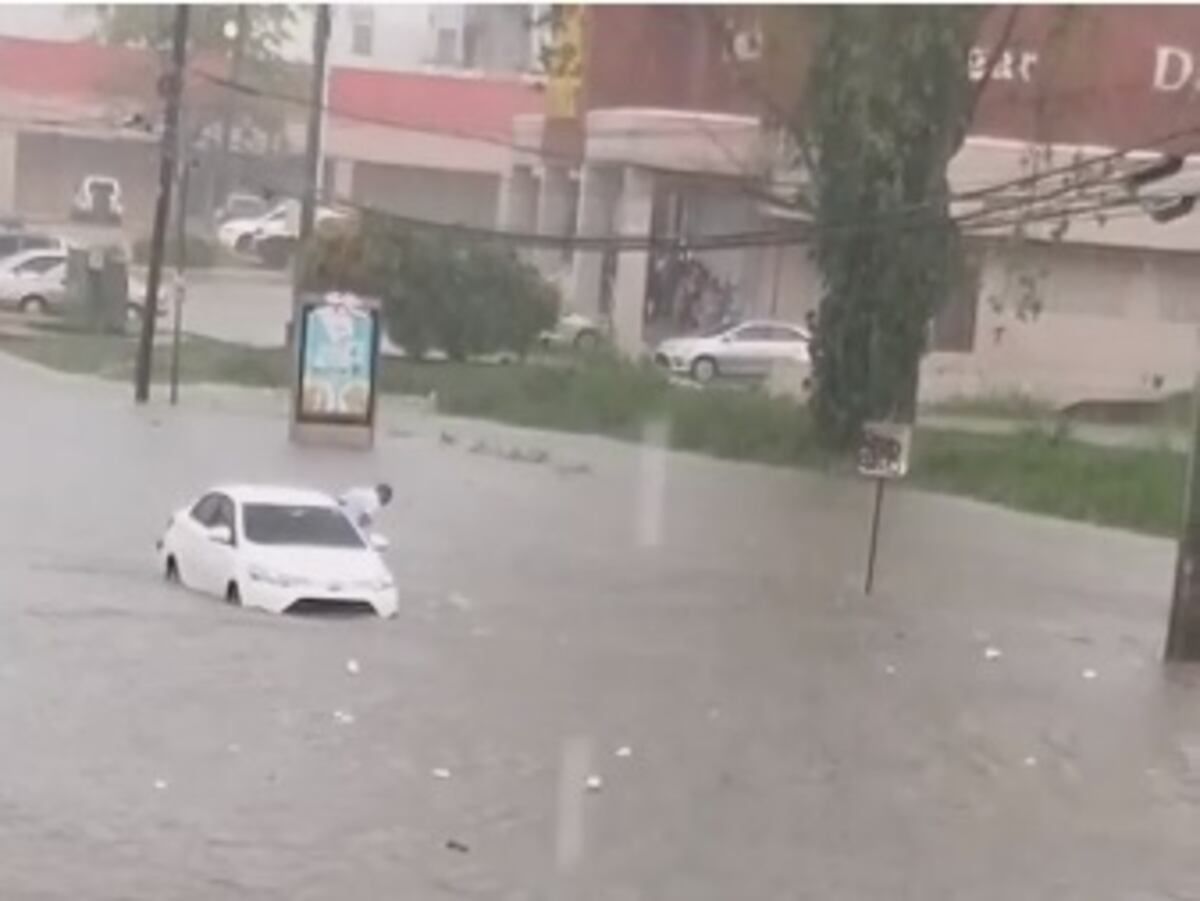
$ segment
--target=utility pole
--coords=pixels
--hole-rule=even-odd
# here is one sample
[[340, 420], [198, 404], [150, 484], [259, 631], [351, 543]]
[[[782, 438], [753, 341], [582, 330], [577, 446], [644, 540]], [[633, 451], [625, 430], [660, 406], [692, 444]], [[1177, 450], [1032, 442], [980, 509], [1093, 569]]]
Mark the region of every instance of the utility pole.
[[[235, 113], [239, 97], [236, 90], [229, 90], [227, 94], [222, 120], [219, 172], [220, 178], [214, 180], [219, 195], [216, 199], [222, 201], [234, 186], [235, 179], [230, 178], [231, 167], [230, 156]], [[248, 7], [242, 3], [238, 3], [235, 18], [226, 23], [223, 32], [228, 39], [232, 36], [233, 44], [229, 77], [233, 83], [240, 84], [246, 43], [248, 35]]]
[[185, 131], [181, 128], [181, 148], [179, 170], [176, 251], [176, 278], [174, 294], [169, 399], [172, 406], [178, 404], [179, 378], [183, 308], [186, 294], [187, 238], [187, 218], [190, 177], [193, 161], [190, 144], [183, 136]]
[[1177, 557], [1173, 591], [1164, 656], [1170, 662], [1200, 661], [1200, 377], [1196, 383], [1193, 410], [1193, 437], [1186, 482], [1184, 518], [1177, 545]]
[[153, 344], [158, 308], [158, 292], [161, 280], [166, 232], [169, 221], [172, 186], [178, 143], [179, 121], [182, 96], [189, 20], [189, 7], [184, 3], [175, 6], [171, 66], [170, 71], [160, 82], [165, 99], [165, 112], [160, 154], [159, 193], [157, 199], [152, 233], [145, 299], [135, 371], [135, 402], [140, 404], [149, 401]]
[[293, 329], [298, 318], [300, 293], [301, 255], [311, 237], [314, 227], [318, 190], [321, 179], [321, 157], [322, 131], [325, 109], [326, 59], [331, 25], [329, 4], [323, 3], [316, 6], [313, 43], [313, 66], [306, 140], [305, 167], [305, 184], [300, 214], [298, 238], [293, 261], [294, 290], [293, 295]]

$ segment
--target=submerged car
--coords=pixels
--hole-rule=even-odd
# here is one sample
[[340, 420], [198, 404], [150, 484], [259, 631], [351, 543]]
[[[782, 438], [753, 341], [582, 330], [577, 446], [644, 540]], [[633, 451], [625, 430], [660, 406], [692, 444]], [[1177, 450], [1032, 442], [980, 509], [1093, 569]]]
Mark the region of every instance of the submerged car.
[[242, 605], [279, 613], [322, 607], [371, 611], [384, 618], [397, 614], [398, 602], [394, 579], [378, 552], [387, 546], [382, 537], [365, 533], [352, 523], [334, 498], [318, 491], [257, 485], [237, 485], [213, 488], [188, 507], [173, 513], [157, 546], [161, 565], [168, 581]]
[[775, 365], [781, 363], [809, 364], [809, 333], [803, 327], [786, 322], [764, 321], [749, 321], [734, 325], [723, 325], [704, 334], [666, 339], [655, 350], [655, 362], [676, 374], [689, 375], [699, 382], [707, 382], [718, 376], [768, 376]]

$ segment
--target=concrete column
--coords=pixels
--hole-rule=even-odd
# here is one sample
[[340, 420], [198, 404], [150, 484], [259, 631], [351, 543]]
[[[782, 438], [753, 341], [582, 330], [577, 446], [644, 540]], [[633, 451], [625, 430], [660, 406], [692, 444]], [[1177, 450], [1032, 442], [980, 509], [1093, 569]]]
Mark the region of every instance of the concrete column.
[[0, 212], [13, 213], [17, 212], [16, 180], [17, 158], [17, 133], [13, 131], [0, 131]]
[[[619, 171], [594, 164], [584, 164], [581, 174], [576, 219], [576, 236], [599, 237], [610, 235], [613, 231], [615, 202], [619, 186]], [[574, 311], [599, 321], [602, 317], [600, 306], [600, 292], [604, 253], [600, 250], [577, 250], [573, 253], [569, 295], [565, 299], [566, 306]]]
[[332, 174], [332, 190], [335, 197], [341, 199], [353, 199], [353, 184], [355, 164], [353, 160], [336, 157], [333, 161]]
[[[571, 200], [572, 184], [568, 168], [560, 166], [546, 166], [542, 172], [540, 192], [537, 205], [537, 233], [565, 237], [570, 234], [571, 226], [569, 219], [572, 205]], [[566, 262], [566, 249], [560, 246], [546, 246], [537, 250], [535, 257], [538, 267], [546, 278], [555, 278]]]
[[[643, 332], [645, 295], [647, 286], [649, 254], [646, 250], [623, 250], [619, 253], [613, 295], [613, 335], [616, 346], [622, 355], [632, 358], [640, 357], [645, 351]], [[654, 178], [651, 171], [628, 165], [624, 170], [623, 181], [617, 213], [618, 233], [621, 237], [650, 236], [654, 194]]]
[[538, 186], [532, 170], [529, 166], [513, 166], [502, 179], [498, 206], [497, 227], [506, 231], [531, 232], [535, 230], [538, 202]]

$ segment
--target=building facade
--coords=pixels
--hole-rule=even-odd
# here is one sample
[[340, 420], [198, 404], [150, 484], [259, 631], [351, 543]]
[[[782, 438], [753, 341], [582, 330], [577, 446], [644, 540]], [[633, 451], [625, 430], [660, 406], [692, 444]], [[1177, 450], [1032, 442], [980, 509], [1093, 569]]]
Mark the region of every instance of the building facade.
[[[818, 305], [823, 285], [804, 240], [802, 216], [771, 199], [773, 187], [805, 178], [775, 132], [763, 126], [765, 84], [771, 37], [757, 11], [645, 6], [586, 7], [578, 40], [582, 62], [561, 91], [547, 91], [555, 104], [544, 115], [517, 118], [499, 222], [504, 228], [552, 235], [646, 237], [646, 246], [607, 254], [588, 245], [568, 254], [541, 251], [534, 259], [562, 285], [568, 306], [609, 322], [618, 347], [636, 356], [665, 331], [702, 326], [705, 316], [768, 315], [801, 321]], [[1163, 225], [1137, 212], [1073, 221], [1060, 233], [1045, 222], [1016, 247], [1004, 229], [975, 230], [970, 238], [973, 278], [931, 325], [932, 346], [921, 388], [926, 397], [1020, 391], [1062, 403], [1090, 396], [1148, 396], [1189, 387], [1199, 362], [1200, 292], [1194, 291], [1200, 220], [1186, 217]], [[1110, 183], [1132, 167], [1200, 149], [1200, 13], [1190, 8], [1024, 8], [991, 72], [984, 72], [1004, 23], [1002, 9], [987, 19], [967, 62], [969, 77], [987, 81], [968, 140], [950, 168], [951, 188], [960, 192], [1094, 159], [1118, 161]], [[663, 286], [680, 270], [703, 275], [711, 289], [703, 310], [664, 309]], [[795, 241], [732, 249], [703, 249], [711, 236], [794, 230]], [[1190, 158], [1181, 174], [1155, 188], [1167, 192], [1200, 189], [1200, 170]], [[679, 237], [696, 248], [681, 264], [656, 250], [654, 238]]]

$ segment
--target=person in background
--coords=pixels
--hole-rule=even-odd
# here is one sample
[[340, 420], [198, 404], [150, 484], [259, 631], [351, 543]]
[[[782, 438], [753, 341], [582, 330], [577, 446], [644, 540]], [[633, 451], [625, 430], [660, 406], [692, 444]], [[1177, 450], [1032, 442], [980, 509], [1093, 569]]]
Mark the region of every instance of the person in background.
[[365, 530], [371, 527], [374, 517], [381, 508], [389, 504], [393, 495], [392, 487], [386, 483], [380, 483], [373, 487], [364, 487], [351, 488], [339, 497], [338, 501], [348, 517], [361, 529]]

